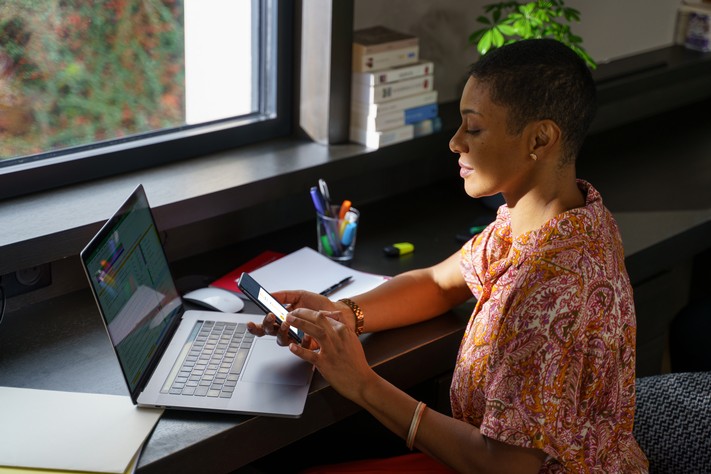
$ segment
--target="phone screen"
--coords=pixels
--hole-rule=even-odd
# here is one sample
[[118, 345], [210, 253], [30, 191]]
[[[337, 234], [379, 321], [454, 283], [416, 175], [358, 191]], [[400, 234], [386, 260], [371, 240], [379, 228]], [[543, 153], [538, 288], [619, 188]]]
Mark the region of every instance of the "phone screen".
[[[238, 281], [238, 287], [256, 304], [266, 313], [271, 312], [276, 316], [279, 324], [284, 323], [288, 310], [282, 305], [265, 289], [255, 280], [249, 274], [245, 272], [240, 277]], [[303, 332], [292, 326], [290, 328], [290, 336], [300, 343], [303, 337]]]

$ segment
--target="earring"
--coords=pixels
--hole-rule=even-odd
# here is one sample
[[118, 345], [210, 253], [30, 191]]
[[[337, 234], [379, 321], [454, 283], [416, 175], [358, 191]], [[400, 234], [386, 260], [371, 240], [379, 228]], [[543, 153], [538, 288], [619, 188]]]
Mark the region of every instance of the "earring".
[[538, 159], [538, 156], [534, 153], [533, 152], [528, 155], [535, 161]]

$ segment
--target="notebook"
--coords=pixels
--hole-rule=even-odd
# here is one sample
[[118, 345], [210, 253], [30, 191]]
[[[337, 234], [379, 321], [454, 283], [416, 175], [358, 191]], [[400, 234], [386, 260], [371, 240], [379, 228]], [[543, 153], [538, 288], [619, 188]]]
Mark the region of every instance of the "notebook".
[[[302, 414], [313, 374], [313, 366], [298, 358], [285, 348], [277, 345], [273, 336], [253, 337], [246, 330], [246, 321], [262, 322], [263, 314], [224, 313], [209, 311], [186, 310], [175, 284], [143, 186], [139, 184], [130, 196], [80, 253], [80, 259], [125, 379], [133, 403], [141, 406], [230, 412], [244, 414], [297, 417]], [[229, 338], [245, 335], [246, 341], [234, 342]]]

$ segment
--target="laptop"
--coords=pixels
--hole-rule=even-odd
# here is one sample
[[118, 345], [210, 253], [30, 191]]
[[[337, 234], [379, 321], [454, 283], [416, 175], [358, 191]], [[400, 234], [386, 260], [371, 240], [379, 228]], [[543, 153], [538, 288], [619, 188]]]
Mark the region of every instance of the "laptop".
[[285, 348], [277, 345], [273, 336], [254, 337], [245, 330], [247, 321], [261, 322], [263, 314], [224, 313], [212, 311], [187, 310], [177, 290], [143, 186], [139, 184], [130, 196], [80, 253], [80, 259], [125, 379], [133, 403], [140, 406], [228, 412], [232, 413], [289, 417], [299, 417], [303, 411], [314, 370], [312, 365], [298, 358]]

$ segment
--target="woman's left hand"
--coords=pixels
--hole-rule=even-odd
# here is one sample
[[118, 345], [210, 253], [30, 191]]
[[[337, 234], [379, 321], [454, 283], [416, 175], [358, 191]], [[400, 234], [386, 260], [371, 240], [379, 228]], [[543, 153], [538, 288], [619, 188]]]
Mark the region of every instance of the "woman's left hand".
[[361, 396], [364, 385], [375, 374], [369, 366], [361, 343], [358, 337], [352, 329], [337, 320], [341, 314], [337, 311], [315, 311], [304, 308], [299, 308], [287, 314], [287, 323], [303, 331], [316, 341], [318, 349], [312, 350], [293, 343], [289, 345], [290, 350], [299, 357], [313, 364], [334, 389], [347, 398], [357, 402]]

